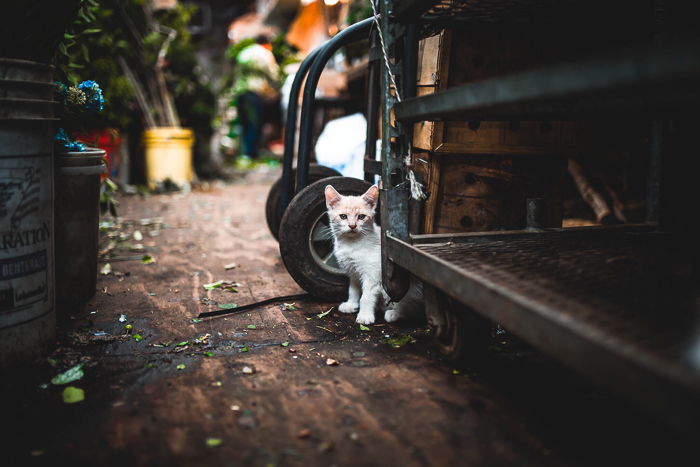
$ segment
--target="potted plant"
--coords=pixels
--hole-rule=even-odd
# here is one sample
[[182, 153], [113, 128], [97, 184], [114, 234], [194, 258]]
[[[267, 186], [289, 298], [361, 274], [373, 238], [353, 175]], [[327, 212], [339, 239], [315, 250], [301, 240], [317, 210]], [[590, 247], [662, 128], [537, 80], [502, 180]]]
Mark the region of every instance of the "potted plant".
[[71, 87], [57, 82], [57, 96], [61, 126], [55, 134], [55, 217], [56, 303], [59, 314], [74, 308], [84, 306], [95, 292], [97, 274], [101, 179], [106, 171], [105, 150], [88, 146], [70, 136], [71, 132], [83, 130], [83, 122], [102, 111], [104, 104], [103, 93], [98, 83], [88, 80]]

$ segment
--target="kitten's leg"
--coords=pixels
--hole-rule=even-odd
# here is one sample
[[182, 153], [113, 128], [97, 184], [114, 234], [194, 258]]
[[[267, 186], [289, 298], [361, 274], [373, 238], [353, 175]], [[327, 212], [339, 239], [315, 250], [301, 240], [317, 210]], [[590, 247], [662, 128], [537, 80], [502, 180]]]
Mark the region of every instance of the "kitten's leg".
[[373, 283], [371, 284], [363, 284], [362, 295], [360, 301], [360, 310], [357, 317], [356, 322], [360, 324], [371, 324], [375, 322], [375, 310], [378, 300], [381, 295], [381, 291], [380, 287]]
[[407, 293], [399, 302], [391, 304], [394, 305], [385, 311], [384, 318], [386, 322], [394, 322], [400, 319], [419, 315], [424, 312], [423, 289], [422, 284], [413, 282]]
[[349, 285], [348, 293], [348, 297], [347, 301], [340, 304], [338, 310], [343, 313], [353, 313], [357, 312], [359, 304], [361, 291], [359, 281], [353, 278], [350, 278]]

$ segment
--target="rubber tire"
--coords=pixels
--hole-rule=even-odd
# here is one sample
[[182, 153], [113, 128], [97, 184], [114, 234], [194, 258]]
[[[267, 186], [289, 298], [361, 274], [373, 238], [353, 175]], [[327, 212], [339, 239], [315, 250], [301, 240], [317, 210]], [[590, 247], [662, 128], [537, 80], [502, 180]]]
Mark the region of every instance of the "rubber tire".
[[280, 254], [289, 273], [302, 288], [318, 299], [328, 301], [337, 301], [344, 300], [347, 296], [348, 279], [345, 275], [335, 274], [322, 268], [313, 258], [309, 245], [309, 236], [314, 225], [319, 216], [327, 210], [325, 201], [324, 188], [330, 184], [340, 193], [344, 195], [363, 195], [372, 184], [363, 180], [343, 176], [328, 178], [314, 182], [296, 195], [292, 200], [286, 210], [280, 224], [279, 237]]
[[[279, 241], [279, 228], [281, 219], [284, 213], [279, 213], [279, 201], [282, 178], [280, 177], [271, 187], [269, 191], [266, 203], [265, 210], [267, 224], [270, 231], [275, 239]], [[322, 165], [314, 164], [310, 164], [308, 180], [309, 184], [324, 178], [342, 175], [336, 170]], [[296, 179], [296, 169], [292, 169], [292, 177], [293, 183]]]
[[445, 325], [441, 331], [433, 326], [429, 319], [429, 325], [433, 339], [433, 345], [446, 360], [458, 366], [477, 367], [481, 366], [486, 359], [488, 346], [490, 342], [493, 326], [491, 322], [468, 307], [458, 302], [432, 286], [424, 286], [424, 296], [427, 315], [436, 314], [442, 315]]

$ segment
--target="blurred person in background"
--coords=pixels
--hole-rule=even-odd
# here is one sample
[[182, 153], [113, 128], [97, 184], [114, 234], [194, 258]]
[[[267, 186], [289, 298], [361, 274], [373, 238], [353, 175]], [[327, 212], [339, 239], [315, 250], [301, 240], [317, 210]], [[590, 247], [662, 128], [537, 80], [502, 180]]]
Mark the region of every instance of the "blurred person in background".
[[259, 35], [254, 43], [241, 50], [235, 60], [236, 76], [234, 83], [234, 92], [236, 97], [238, 116], [242, 131], [241, 140], [241, 153], [242, 157], [254, 160], [258, 159], [260, 150], [263, 124], [266, 118], [265, 112], [266, 104], [277, 99], [279, 92], [280, 69], [272, 52], [272, 46], [269, 39], [264, 35]]

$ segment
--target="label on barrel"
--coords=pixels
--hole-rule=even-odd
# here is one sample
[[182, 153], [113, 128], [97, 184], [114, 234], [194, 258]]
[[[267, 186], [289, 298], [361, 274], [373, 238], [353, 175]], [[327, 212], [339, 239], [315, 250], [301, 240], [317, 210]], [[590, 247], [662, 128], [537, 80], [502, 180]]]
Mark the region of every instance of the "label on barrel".
[[53, 289], [52, 210], [53, 170], [51, 158], [49, 154], [40, 156], [8, 157], [0, 158], [0, 321], [5, 326], [22, 323], [49, 312], [53, 306]]

